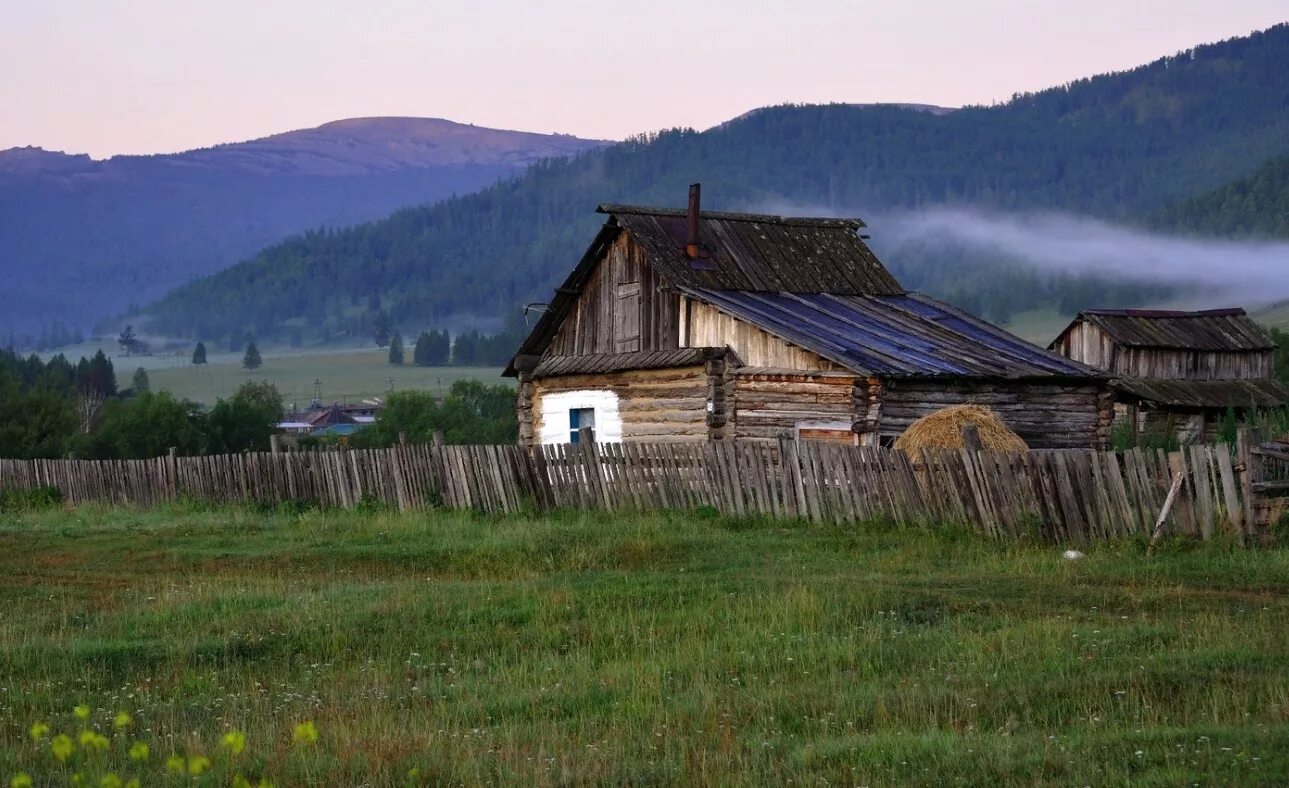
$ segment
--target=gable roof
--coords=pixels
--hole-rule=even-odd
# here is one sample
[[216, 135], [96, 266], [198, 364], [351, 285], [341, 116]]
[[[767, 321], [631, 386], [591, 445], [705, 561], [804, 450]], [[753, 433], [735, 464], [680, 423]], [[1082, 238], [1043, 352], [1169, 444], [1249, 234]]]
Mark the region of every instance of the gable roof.
[[857, 234], [865, 224], [859, 219], [811, 218], [701, 211], [698, 238], [710, 256], [694, 262], [685, 255], [686, 211], [605, 203], [596, 210], [609, 216], [581, 259], [555, 293], [553, 298], [503, 374], [514, 375], [516, 359], [541, 355], [577, 301], [583, 288], [608, 248], [622, 232], [629, 232], [646, 254], [648, 263], [665, 285], [674, 288], [737, 290], [753, 292], [778, 292], [894, 295], [906, 292]]
[[886, 377], [921, 377], [954, 376], [1005, 378], [1074, 377], [1106, 379], [1106, 374], [1029, 343], [985, 321], [922, 294], [870, 295], [766, 293], [697, 289], [684, 290], [689, 295], [857, 373]]
[[1070, 330], [1080, 322], [1092, 323], [1102, 330], [1116, 343], [1124, 347], [1224, 352], [1271, 351], [1275, 346], [1268, 332], [1247, 316], [1242, 307], [1196, 311], [1121, 309], [1085, 309], [1064, 329], [1050, 347], [1056, 347]]
[[777, 292], [859, 294], [897, 294], [905, 291], [857, 234], [865, 224], [857, 219], [801, 218], [736, 213], [700, 212], [699, 242], [711, 255], [694, 262], [685, 255], [686, 211], [618, 205], [600, 205], [596, 211], [610, 215], [609, 222], [627, 230], [649, 255], [649, 263], [665, 282], [673, 286], [760, 292]]

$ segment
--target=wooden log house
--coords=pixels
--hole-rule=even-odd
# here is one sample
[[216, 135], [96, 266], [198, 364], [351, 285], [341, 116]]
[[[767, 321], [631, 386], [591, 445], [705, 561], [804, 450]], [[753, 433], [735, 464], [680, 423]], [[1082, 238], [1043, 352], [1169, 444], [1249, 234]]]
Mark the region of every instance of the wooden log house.
[[1088, 309], [1081, 312], [1049, 346], [1053, 351], [1111, 374], [1118, 418], [1133, 424], [1137, 431], [1158, 429], [1185, 439], [1211, 440], [1228, 409], [1234, 409], [1241, 418], [1251, 410], [1279, 407], [1289, 402], [1289, 389], [1275, 379], [1275, 344], [1269, 333], [1238, 307], [1198, 311], [1123, 309]]
[[788, 433], [800, 439], [867, 445], [888, 444], [915, 419], [951, 404], [977, 403], [989, 406], [1033, 448], [1093, 448], [1107, 445], [1113, 406], [1105, 374], [1029, 343], [952, 306], [903, 288], [858, 235], [864, 224], [857, 219], [799, 218], [700, 211], [698, 186], [694, 186], [687, 211], [605, 204], [597, 209], [608, 218], [509, 365], [506, 373], [518, 378], [517, 405], [521, 445], [575, 441], [580, 427], [592, 427], [598, 441], [675, 442], [727, 439], [773, 441]]

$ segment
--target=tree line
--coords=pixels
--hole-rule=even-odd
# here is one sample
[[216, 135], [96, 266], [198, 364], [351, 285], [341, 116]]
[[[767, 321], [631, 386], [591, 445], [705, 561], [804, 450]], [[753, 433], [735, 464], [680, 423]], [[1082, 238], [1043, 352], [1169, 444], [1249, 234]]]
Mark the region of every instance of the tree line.
[[74, 364], [60, 353], [44, 363], [35, 353], [25, 358], [10, 350], [0, 350], [0, 453], [7, 457], [36, 458], [139, 459], [163, 455], [173, 446], [183, 454], [222, 453], [269, 449], [269, 438], [282, 416], [282, 398], [272, 383], [246, 382], [229, 399], [221, 399], [207, 412], [195, 403], [152, 390], [145, 369], [139, 368], [132, 377], [130, 388], [120, 389], [112, 361], [101, 351]]

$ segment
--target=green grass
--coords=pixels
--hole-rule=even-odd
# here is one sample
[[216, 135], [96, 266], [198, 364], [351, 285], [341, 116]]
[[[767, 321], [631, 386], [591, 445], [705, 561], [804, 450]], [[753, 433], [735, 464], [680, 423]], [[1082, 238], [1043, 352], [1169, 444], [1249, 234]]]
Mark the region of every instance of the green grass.
[[[686, 515], [562, 515], [500, 519], [445, 513], [275, 512], [182, 508], [144, 512], [98, 509], [0, 514], [0, 780], [21, 769], [59, 784], [74, 767], [97, 781], [105, 769], [157, 783], [170, 753], [210, 756], [222, 786], [234, 771], [284, 784], [601, 783], [963, 785], [1010, 783], [1097, 784], [1278, 783], [1289, 770], [1289, 551], [1170, 545], [1150, 559], [1139, 542], [1097, 547], [1084, 560], [1065, 562], [1055, 547], [1000, 545], [957, 532], [870, 526], [839, 528], [732, 521]], [[92, 708], [89, 724], [107, 734], [118, 709], [135, 718], [104, 754], [77, 753], [62, 771], [26, 730], [37, 720], [74, 736], [84, 727], [70, 712], [80, 702]], [[247, 751], [233, 758], [218, 743], [229, 729], [246, 733]], [[292, 744], [292, 726], [310, 719], [320, 733], [315, 745]], [[135, 738], [150, 744], [150, 761], [132, 765], [124, 753]]]
[[[263, 366], [253, 372], [242, 369], [240, 355], [220, 354], [211, 357], [207, 365], [193, 366], [185, 359], [170, 358], [168, 364], [158, 364], [148, 372], [153, 390], [165, 389], [180, 397], [211, 405], [219, 398], [229, 398], [246, 380], [269, 381], [277, 386], [289, 408], [293, 402], [303, 406], [314, 397], [314, 380], [320, 380], [323, 402], [357, 402], [372, 396], [383, 396], [393, 389], [420, 389], [445, 392], [458, 379], [476, 379], [491, 383], [505, 382], [497, 368], [393, 366], [387, 363], [387, 350], [372, 348], [368, 350], [283, 354], [265, 351]], [[137, 364], [135, 359], [114, 359], [121, 385], [127, 386]]]

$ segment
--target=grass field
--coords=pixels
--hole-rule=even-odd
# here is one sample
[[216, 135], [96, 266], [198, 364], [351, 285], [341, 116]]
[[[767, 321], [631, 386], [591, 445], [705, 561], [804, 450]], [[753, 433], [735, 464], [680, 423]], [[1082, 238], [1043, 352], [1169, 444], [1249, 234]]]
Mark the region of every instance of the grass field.
[[[1280, 783], [1289, 769], [1289, 551], [1171, 546], [1149, 559], [1137, 543], [1095, 548], [1086, 559], [1067, 563], [1055, 548], [1005, 546], [958, 534], [874, 526], [837, 528], [731, 521], [680, 514], [642, 516], [572, 515], [495, 519], [443, 513], [266, 513], [178, 508], [145, 513], [89, 509], [0, 515], [0, 778], [24, 771], [39, 784], [63, 784], [76, 772], [97, 786], [103, 773], [161, 783], [169, 758], [181, 770], [210, 768], [197, 783], [229, 786], [234, 775], [286, 784], [812, 784], [883, 785]], [[50, 749], [57, 733], [70, 736], [72, 753], [61, 764]], [[123, 710], [131, 720], [119, 731], [112, 721]]]
[[263, 366], [253, 372], [243, 369], [241, 353], [221, 352], [213, 346], [209, 349], [207, 365], [191, 366], [191, 349], [148, 356], [124, 356], [112, 341], [97, 341], [58, 350], [74, 361], [102, 349], [112, 359], [120, 387], [129, 388], [134, 371], [140, 367], [147, 370], [152, 387], [210, 406], [219, 398], [229, 398], [241, 384], [249, 380], [266, 380], [276, 384], [289, 408], [294, 401], [304, 407], [314, 396], [314, 380], [320, 381], [323, 402], [357, 402], [372, 396], [383, 396], [393, 389], [447, 390], [456, 380], [474, 379], [489, 383], [511, 383], [510, 379], [502, 378], [500, 368], [394, 366], [387, 363], [388, 349], [346, 347], [308, 348], [262, 347]]
[[[243, 369], [240, 356], [233, 358], [230, 353], [212, 357], [207, 365], [192, 366], [184, 359], [156, 365], [148, 372], [153, 390], [165, 389], [180, 397], [211, 405], [219, 398], [231, 396], [241, 384], [249, 380], [263, 380], [275, 383], [289, 408], [293, 402], [303, 406], [314, 397], [314, 380], [319, 380], [323, 402], [357, 402], [372, 396], [383, 396], [393, 389], [447, 390], [453, 382], [462, 379], [476, 379], [491, 383], [510, 382], [500, 376], [501, 370], [493, 368], [395, 366], [388, 364], [386, 350], [374, 349], [304, 354], [281, 354], [265, 353], [263, 365], [254, 372]], [[127, 385], [137, 365], [129, 358], [114, 361], [122, 385]]]

